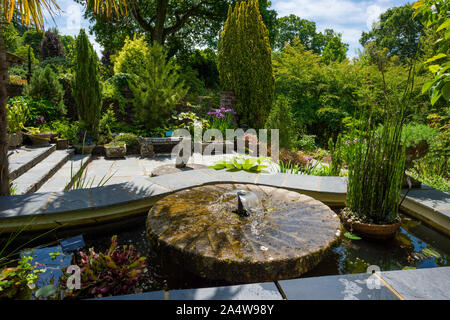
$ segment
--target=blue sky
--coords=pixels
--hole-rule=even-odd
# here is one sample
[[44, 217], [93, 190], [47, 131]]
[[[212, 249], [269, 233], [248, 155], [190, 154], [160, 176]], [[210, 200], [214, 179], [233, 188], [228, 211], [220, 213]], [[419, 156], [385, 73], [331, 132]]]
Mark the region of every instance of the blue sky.
[[[361, 48], [359, 41], [360, 36], [363, 31], [368, 31], [373, 23], [376, 22], [380, 14], [390, 7], [399, 6], [414, 2], [411, 0], [272, 0], [272, 8], [278, 12], [278, 16], [286, 16], [292, 14], [315, 22], [319, 31], [329, 28], [341, 33], [344, 42], [349, 44], [348, 56], [352, 57], [356, 55], [356, 49]], [[62, 11], [59, 15], [54, 18], [57, 26], [61, 34], [65, 34], [74, 35], [78, 34], [80, 28], [88, 29], [90, 23], [82, 18], [84, 8], [71, 0], [56, 0]], [[90, 36], [96, 50], [100, 55], [101, 47], [94, 40], [94, 36]], [[56, 25], [51, 19], [47, 18], [46, 29]]]

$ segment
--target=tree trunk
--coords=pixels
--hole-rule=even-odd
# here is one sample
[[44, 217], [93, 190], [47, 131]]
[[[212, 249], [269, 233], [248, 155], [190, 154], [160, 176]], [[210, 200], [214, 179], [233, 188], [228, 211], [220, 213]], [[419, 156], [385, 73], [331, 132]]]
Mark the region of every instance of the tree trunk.
[[154, 29], [153, 38], [152, 40], [157, 42], [161, 45], [164, 45], [165, 39], [165, 26], [166, 16], [167, 12], [168, 0], [158, 0], [157, 3], [157, 9], [155, 25]]
[[[0, 33], [0, 196], [5, 196], [10, 194], [9, 175], [8, 154], [7, 123], [6, 105], [8, 97], [6, 88], [9, 81], [8, 68], [8, 64], [6, 58], [6, 50], [4, 46], [3, 36], [1, 32]], [[0, 26], [0, 30], [4, 27]]]

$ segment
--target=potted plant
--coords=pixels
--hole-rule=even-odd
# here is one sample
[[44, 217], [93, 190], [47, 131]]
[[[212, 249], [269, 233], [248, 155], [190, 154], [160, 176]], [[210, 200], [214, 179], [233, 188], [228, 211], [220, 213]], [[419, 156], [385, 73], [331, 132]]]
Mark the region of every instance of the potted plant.
[[23, 140], [22, 132], [21, 131], [24, 127], [24, 125], [29, 116], [29, 111], [27, 103], [17, 99], [12, 99], [11, 104], [6, 106], [7, 111], [8, 135], [8, 143], [9, 147], [17, 147], [21, 145]]
[[77, 153], [82, 154], [91, 154], [96, 146], [96, 144], [90, 136], [88, 136], [86, 131], [82, 130], [78, 131], [77, 136], [75, 139], [74, 146], [76, 150]]
[[38, 147], [48, 146], [52, 137], [54, 134], [54, 132], [50, 131], [47, 129], [42, 129], [35, 127], [28, 127], [26, 128], [27, 132], [26, 135], [29, 135], [28, 136], [32, 142], [32, 145]]
[[[348, 229], [366, 238], [377, 239], [388, 239], [394, 237], [400, 226], [399, 208], [401, 203], [401, 190], [405, 165], [405, 148], [402, 142], [402, 130], [405, 118], [405, 109], [408, 103], [412, 85], [409, 77], [403, 96], [390, 100], [385, 83], [384, 90], [385, 102], [383, 112], [384, 119], [381, 127], [375, 128], [373, 116], [374, 111], [371, 107], [366, 109], [365, 122], [359, 133], [359, 138], [353, 139], [348, 166], [348, 181], [346, 207], [341, 212], [341, 218]], [[380, 62], [381, 58], [375, 53], [379, 70], [382, 72], [384, 82], [384, 69], [388, 62], [387, 58]], [[411, 66], [410, 77], [413, 66]]]
[[125, 157], [127, 151], [126, 144], [125, 142], [121, 141], [114, 141], [104, 145], [106, 157], [111, 158], [118, 158]]

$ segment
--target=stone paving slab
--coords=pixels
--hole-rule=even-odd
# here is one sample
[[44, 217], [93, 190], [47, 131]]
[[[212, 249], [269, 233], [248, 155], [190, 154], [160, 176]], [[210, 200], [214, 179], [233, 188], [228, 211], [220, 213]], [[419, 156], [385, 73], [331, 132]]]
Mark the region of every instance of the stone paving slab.
[[450, 267], [442, 267], [438, 268], [431, 268], [411, 270], [390, 271], [378, 273], [383, 280], [388, 284], [406, 300], [450, 300]]
[[0, 197], [0, 218], [13, 218], [27, 216], [35, 216], [40, 214], [44, 212], [45, 210], [51, 195], [51, 193], [34, 193], [32, 194], [22, 195], [18, 196]]
[[164, 291], [150, 291], [152, 292], [147, 292], [139, 294], [134, 294], [115, 296], [98, 298], [90, 299], [88, 300], [164, 300]]
[[235, 300], [280, 300], [284, 297], [288, 300], [450, 300], [450, 291], [448, 287], [450, 280], [450, 267], [440, 267], [412, 270], [404, 270], [381, 272], [374, 274], [352, 274], [306, 278], [278, 281], [278, 287], [272, 282], [207, 288], [145, 292], [147, 293], [98, 298], [102, 300]]
[[[75, 190], [60, 192], [52, 192], [44, 214], [50, 214], [63, 212], [67, 212], [77, 210], [81, 210], [90, 209], [94, 207], [92, 199], [91, 190], [89, 189], [79, 189]], [[38, 194], [48, 194], [46, 193], [35, 193]]]
[[[450, 194], [439, 190], [426, 188], [427, 189], [412, 189], [408, 192], [407, 197], [421, 203], [423, 205], [434, 209], [435, 210], [443, 212], [448, 212], [450, 209]], [[450, 218], [450, 215], [447, 216]]]
[[74, 153], [74, 149], [68, 149], [66, 150], [59, 150], [55, 151], [47, 157], [42, 161], [13, 181], [13, 185], [15, 185], [17, 195], [25, 194], [35, 192], [43, 184], [65, 163], [66, 163], [70, 156]]
[[87, 154], [83, 155], [81, 154], [77, 154], [72, 157], [72, 159], [66, 163], [49, 179], [36, 191], [39, 192], [48, 192], [63, 191], [72, 183], [71, 178], [77, 174], [81, 169], [86, 167], [92, 158], [91, 154]]
[[177, 290], [169, 291], [169, 300], [282, 300], [283, 298], [279, 292], [275, 284], [271, 282], [266, 283], [262, 283], [220, 287], [195, 289]]
[[282, 290], [285, 294], [288, 300], [400, 300], [397, 296], [377, 278], [370, 274], [347, 274], [349, 275], [326, 276], [321, 277], [305, 278], [279, 281]]
[[46, 147], [28, 147], [24, 146], [20, 148], [10, 151], [11, 155], [8, 157], [9, 167], [9, 175], [11, 180], [16, 179], [45, 158], [54, 151], [56, 150], [56, 145], [53, 144]]

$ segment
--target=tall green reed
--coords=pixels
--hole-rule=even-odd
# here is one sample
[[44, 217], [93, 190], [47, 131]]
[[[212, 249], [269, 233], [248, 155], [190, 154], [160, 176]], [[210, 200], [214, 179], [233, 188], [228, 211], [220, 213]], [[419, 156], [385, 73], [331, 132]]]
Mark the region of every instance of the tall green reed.
[[405, 111], [414, 81], [414, 64], [411, 64], [408, 77], [402, 97], [395, 98], [389, 97], [384, 76], [384, 66], [379, 66], [384, 85], [384, 115], [382, 130], [378, 133], [372, 119], [374, 108], [370, 108], [362, 115], [366, 120], [359, 132], [360, 136], [352, 142], [348, 166], [349, 172], [346, 205], [352, 213], [364, 221], [377, 224], [392, 223], [398, 220], [398, 211], [401, 199], [401, 189], [405, 166], [405, 148], [402, 143], [401, 134], [405, 119]]

